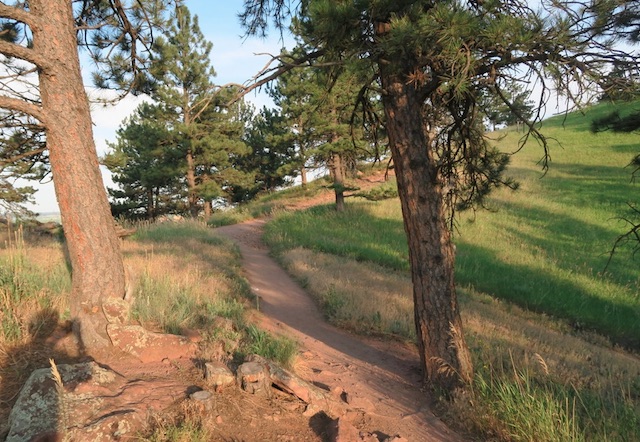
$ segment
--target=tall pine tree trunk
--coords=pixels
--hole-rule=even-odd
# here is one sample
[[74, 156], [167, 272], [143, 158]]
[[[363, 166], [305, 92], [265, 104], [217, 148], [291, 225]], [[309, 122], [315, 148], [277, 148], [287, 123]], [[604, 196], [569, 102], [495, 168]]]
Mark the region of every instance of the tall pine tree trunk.
[[205, 200], [204, 205], [204, 213], [205, 219], [207, 219], [211, 216], [213, 211], [212, 206], [212, 201], [210, 200]]
[[454, 252], [449, 229], [447, 224], [442, 190], [433, 152], [430, 148], [430, 141], [423, 124], [421, 99], [413, 85], [407, 80], [411, 65], [399, 72], [394, 70], [404, 63], [380, 64], [383, 93], [383, 102], [387, 123], [389, 142], [394, 164], [405, 229], [408, 238], [410, 266], [412, 275], [416, 330], [420, 355], [426, 382], [449, 391], [470, 381], [473, 375], [472, 362], [463, 335], [454, 279]]
[[[340, 212], [344, 212], [344, 173], [345, 169], [342, 156], [339, 152], [331, 152], [330, 167], [332, 171], [333, 183], [335, 195], [336, 211]], [[336, 127], [339, 125], [336, 106], [333, 104], [330, 111], [332, 124]], [[331, 138], [331, 143], [335, 145], [340, 141], [340, 136], [334, 132]]]
[[103, 309], [104, 302], [110, 298], [123, 298], [125, 291], [125, 277], [120, 247], [99, 168], [97, 155], [92, 133], [90, 110], [81, 75], [72, 5], [68, 0], [30, 0], [29, 5], [30, 12], [37, 18], [31, 29], [33, 36], [33, 49], [43, 56], [44, 62], [39, 66], [39, 81], [43, 113], [45, 117], [46, 137], [55, 189], [59, 205], [72, 268], [72, 292], [70, 302], [71, 314], [83, 345], [89, 352], [112, 345], [106, 331], [107, 321]]
[[335, 195], [336, 211], [340, 212], [344, 211], [344, 168], [342, 158], [339, 153], [332, 153], [330, 161], [331, 176], [333, 179], [333, 184]]
[[152, 187], [148, 187], [146, 192], [147, 194], [147, 219], [150, 220], [155, 219], [154, 195], [153, 189]]
[[[300, 169], [301, 179], [301, 183], [302, 187], [306, 187], [308, 181], [307, 174], [306, 161], [306, 157], [305, 148], [301, 139], [299, 145], [299, 150], [298, 154], [302, 160], [302, 163]], [[304, 134], [304, 123], [301, 117], [298, 123], [298, 130], [300, 134]]]
[[188, 196], [187, 195], [188, 207], [190, 214], [193, 218], [197, 217], [199, 209], [198, 208], [198, 201], [199, 199], [196, 190], [196, 184], [195, 161], [192, 151], [188, 149], [187, 153], [186, 158], [187, 167], [186, 176]]

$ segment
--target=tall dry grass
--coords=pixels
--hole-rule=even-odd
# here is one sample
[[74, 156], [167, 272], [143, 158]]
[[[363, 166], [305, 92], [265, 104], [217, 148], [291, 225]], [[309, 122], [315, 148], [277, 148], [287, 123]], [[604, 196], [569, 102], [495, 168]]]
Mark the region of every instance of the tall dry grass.
[[[133, 297], [133, 320], [152, 330], [176, 333], [198, 331], [203, 335], [202, 357], [217, 356], [219, 347], [227, 358], [254, 352], [288, 363], [293, 357], [297, 347], [288, 340], [275, 338], [245, 323], [245, 308], [248, 304], [249, 287], [241, 272], [240, 253], [232, 243], [218, 236], [204, 224], [195, 222], [157, 224], [141, 224], [133, 237], [122, 241], [129, 296]], [[50, 366], [50, 358], [58, 364], [72, 362], [81, 356], [70, 334], [69, 300], [71, 285], [70, 271], [65, 259], [64, 244], [57, 238], [30, 234], [17, 230], [7, 230], [0, 239], [0, 440], [6, 429], [8, 414], [23, 384], [34, 369]], [[231, 319], [234, 330], [227, 330], [228, 321], [219, 321], [220, 317]]]

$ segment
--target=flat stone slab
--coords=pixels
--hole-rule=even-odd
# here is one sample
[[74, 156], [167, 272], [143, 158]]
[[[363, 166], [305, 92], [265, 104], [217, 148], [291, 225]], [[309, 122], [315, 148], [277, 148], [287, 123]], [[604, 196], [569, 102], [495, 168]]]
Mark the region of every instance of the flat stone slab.
[[168, 334], [149, 332], [140, 326], [134, 325], [129, 325], [109, 324], [107, 327], [107, 332], [113, 344], [121, 350], [134, 356], [144, 363], [155, 362], [159, 362], [165, 359], [169, 360], [194, 357], [197, 350], [197, 344], [193, 342], [187, 337]]

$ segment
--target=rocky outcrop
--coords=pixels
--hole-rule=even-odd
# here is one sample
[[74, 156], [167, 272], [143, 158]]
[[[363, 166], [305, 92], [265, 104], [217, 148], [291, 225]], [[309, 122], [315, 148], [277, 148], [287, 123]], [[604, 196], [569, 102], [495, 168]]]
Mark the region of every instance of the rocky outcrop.
[[78, 364], [57, 366], [58, 380], [52, 374], [54, 370], [46, 368], [34, 371], [21, 391], [9, 418], [9, 432], [5, 442], [51, 441], [56, 440], [106, 442], [133, 435], [145, 422], [150, 412], [161, 412], [186, 396], [187, 386], [178, 380], [168, 379], [128, 379], [94, 362], [87, 362]]
[[[321, 410], [331, 417], [336, 418], [345, 414], [347, 410], [346, 404], [340, 399], [335, 397], [330, 393], [308, 382], [279, 366], [271, 361], [256, 355], [251, 355], [243, 365], [251, 364], [252, 372], [257, 374], [250, 379], [258, 382], [259, 377], [258, 373], [264, 373], [265, 380], [259, 381], [263, 385], [274, 386], [279, 390], [291, 394], [307, 404], [306, 415], [312, 415]], [[250, 391], [254, 388], [249, 381], [240, 383], [244, 390]], [[245, 384], [249, 385], [248, 389], [244, 388]]]
[[[270, 404], [275, 395], [289, 394], [298, 405], [291, 412], [301, 413], [308, 418], [323, 416], [333, 422], [333, 428], [326, 434], [331, 442], [407, 442], [399, 436], [390, 437], [358, 430], [353, 421], [361, 422], [367, 411], [353, 400], [341, 389], [328, 391], [310, 383], [274, 363], [259, 356], [252, 355], [233, 372], [222, 362], [212, 361], [199, 365], [202, 378], [198, 385], [187, 383], [189, 378], [197, 382], [195, 361], [175, 358], [171, 360], [141, 364], [130, 358], [114, 369], [92, 362], [55, 366], [34, 371], [24, 386], [10, 415], [7, 442], [83, 441], [104, 442], [138, 437], [145, 430], [150, 415], [160, 415], [184, 400], [206, 420], [220, 426], [223, 419], [216, 407], [221, 393], [239, 397], [243, 394], [232, 390], [238, 387], [252, 394], [262, 395]], [[156, 349], [149, 353], [140, 353], [140, 359], [159, 360], [166, 351]], [[165, 335], [166, 339], [173, 340], [175, 336]], [[128, 353], [137, 354], [129, 348]]]

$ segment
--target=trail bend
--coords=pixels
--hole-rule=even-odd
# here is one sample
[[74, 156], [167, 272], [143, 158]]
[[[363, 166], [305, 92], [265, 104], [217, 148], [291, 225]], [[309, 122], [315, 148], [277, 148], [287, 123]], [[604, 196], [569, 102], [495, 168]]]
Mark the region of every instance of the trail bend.
[[244, 223], [216, 228], [217, 232], [236, 242], [242, 254], [244, 271], [253, 291], [259, 298], [262, 326], [273, 332], [286, 335], [296, 340], [301, 347], [305, 368], [303, 377], [310, 382], [328, 389], [343, 390], [354, 407], [364, 409], [371, 421], [366, 424], [368, 429], [382, 432], [390, 436], [399, 435], [413, 442], [440, 441], [452, 442], [464, 440], [435, 416], [431, 410], [428, 394], [422, 391], [418, 355], [415, 349], [397, 342], [384, 341], [355, 336], [327, 324], [311, 298], [269, 255], [268, 250], [261, 240], [265, 220], [252, 220]]

